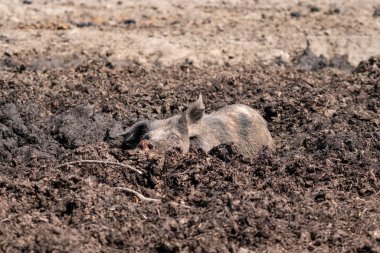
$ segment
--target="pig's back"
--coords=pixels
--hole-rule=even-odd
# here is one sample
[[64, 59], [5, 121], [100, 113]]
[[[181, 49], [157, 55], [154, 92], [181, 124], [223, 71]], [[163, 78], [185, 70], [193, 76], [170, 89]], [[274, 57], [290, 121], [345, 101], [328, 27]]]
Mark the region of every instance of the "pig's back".
[[211, 128], [218, 129], [216, 132], [219, 138], [221, 143], [230, 142], [234, 142], [242, 154], [249, 156], [256, 154], [263, 146], [267, 146], [273, 149], [273, 140], [267, 127], [267, 123], [257, 110], [255, 110], [248, 106], [240, 104], [234, 104], [222, 108], [204, 118], [206, 124], [210, 124]]

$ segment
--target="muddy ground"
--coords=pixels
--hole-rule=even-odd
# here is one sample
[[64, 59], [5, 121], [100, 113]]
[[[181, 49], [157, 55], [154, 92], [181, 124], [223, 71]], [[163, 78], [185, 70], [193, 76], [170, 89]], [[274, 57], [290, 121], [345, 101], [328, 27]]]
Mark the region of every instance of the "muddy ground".
[[[160, 4], [144, 0], [137, 5], [121, 1], [97, 2], [37, 1], [0, 2], [1, 17], [0, 54], [0, 252], [323, 252], [380, 252], [380, 60], [378, 54], [379, 20], [373, 1], [321, 2], [313, 6], [297, 2], [259, 1], [249, 2], [232, 1], [180, 4], [170, 1]], [[276, 151], [262, 150], [256, 157], [243, 157], [237, 153], [233, 144], [225, 144], [215, 148], [207, 154], [197, 149], [184, 154], [174, 148], [161, 157], [124, 150], [111, 139], [136, 121], [147, 118], [165, 118], [183, 111], [201, 92], [203, 96], [207, 113], [229, 104], [242, 103], [258, 109], [267, 121], [276, 143]], [[143, 174], [115, 165], [81, 164], [57, 167], [67, 162], [86, 159], [110, 161], [132, 165]], [[117, 187], [128, 187], [148, 197], [158, 199], [161, 203], [145, 202]], [[240, 43], [232, 43], [237, 35]]]
[[[99, 60], [64, 70], [30, 71], [9, 70], [1, 72], [0, 143], [1, 168], [0, 173], [0, 250], [5, 251], [85, 251], [213, 252], [242, 252], [246, 249], [257, 251], [380, 252], [380, 183], [379, 60], [372, 59], [351, 72], [325, 68], [314, 72], [280, 67], [257, 67], [242, 71], [226, 68], [205, 69], [175, 67], [168, 69], [147, 70], [135, 64], [121, 70], [111, 68]], [[107, 137], [122, 130], [133, 122], [143, 118], [164, 118], [183, 110], [201, 91], [208, 111], [233, 103], [244, 103], [260, 110], [269, 123], [269, 127], [277, 143], [275, 153], [265, 149], [255, 158], [243, 158], [236, 153], [233, 145], [223, 145], [206, 154], [195, 149], [183, 156], [176, 150], [169, 150], [164, 157], [151, 157], [125, 151], [106, 142]], [[146, 172], [141, 175], [117, 166], [93, 164], [74, 165], [57, 169], [58, 164], [82, 159], [95, 159], [128, 163]], [[162, 199], [162, 204], [142, 202], [116, 187], [130, 187], [149, 197]], [[174, 205], [170, 202], [182, 203], [190, 208]]]

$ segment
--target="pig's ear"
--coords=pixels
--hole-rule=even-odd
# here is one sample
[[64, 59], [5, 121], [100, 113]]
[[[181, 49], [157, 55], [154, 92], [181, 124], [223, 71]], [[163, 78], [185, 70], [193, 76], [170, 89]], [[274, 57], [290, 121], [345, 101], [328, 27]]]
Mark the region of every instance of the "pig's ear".
[[202, 99], [202, 95], [200, 95], [198, 99], [185, 111], [185, 115], [189, 124], [194, 124], [199, 122], [202, 120], [205, 110], [205, 106]]

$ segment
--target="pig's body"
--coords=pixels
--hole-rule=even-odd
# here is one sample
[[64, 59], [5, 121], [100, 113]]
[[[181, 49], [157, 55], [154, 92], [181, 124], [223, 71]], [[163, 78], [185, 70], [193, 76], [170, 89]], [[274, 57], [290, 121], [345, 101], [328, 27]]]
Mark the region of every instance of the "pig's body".
[[266, 146], [272, 149], [273, 145], [273, 140], [267, 127], [267, 123], [257, 111], [245, 105], [236, 104], [224, 107], [215, 112], [208, 114], [203, 113], [205, 109], [201, 95], [200, 98], [181, 114], [164, 120], [147, 120], [139, 122], [130, 127], [124, 134], [124, 147], [131, 148], [141, 147], [145, 150], [153, 150], [164, 151], [172, 147], [180, 147], [184, 152], [188, 151], [189, 147], [196, 148], [200, 148], [207, 152], [214, 147], [224, 143], [234, 143], [238, 149], [240, 153], [246, 156], [251, 156], [255, 154], [262, 148]]
[[273, 147], [273, 140], [267, 128], [267, 123], [257, 111], [245, 105], [236, 104], [234, 105], [226, 106], [211, 114], [205, 114], [200, 124], [189, 131], [190, 141], [190, 146], [196, 148], [201, 148], [207, 152], [219, 144], [233, 142], [241, 154], [248, 156], [256, 154], [263, 146]]

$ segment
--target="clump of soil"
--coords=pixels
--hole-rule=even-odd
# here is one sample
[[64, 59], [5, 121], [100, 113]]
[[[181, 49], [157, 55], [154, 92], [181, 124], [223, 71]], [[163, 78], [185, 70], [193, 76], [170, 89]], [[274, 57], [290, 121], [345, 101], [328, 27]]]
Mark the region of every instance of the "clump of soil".
[[380, 76], [380, 58], [378, 57], [372, 57], [366, 61], [361, 61], [354, 71], [356, 73], [366, 73], [373, 78], [379, 78]]
[[111, 118], [107, 118], [99, 114], [94, 113], [89, 106], [77, 106], [53, 118], [54, 127], [52, 134], [64, 147], [73, 149], [86, 144], [94, 143], [105, 140], [107, 131], [114, 132], [121, 132], [122, 128], [121, 125]]
[[[310, 71], [275, 66], [265, 67], [258, 66], [245, 70], [219, 67], [200, 70], [192, 66], [146, 69], [132, 62], [124, 68], [113, 68], [102, 60], [86, 61], [75, 67], [37, 71], [24, 70], [20, 74], [11, 69], [1, 71], [0, 112], [0, 251], [57, 251], [210, 252], [281, 251], [380, 252], [380, 243], [376, 237], [379, 232], [380, 172], [379, 96], [378, 77], [373, 74], [376, 63], [371, 59], [350, 73], [327, 67]], [[244, 157], [238, 154], [233, 144], [223, 144], [206, 153], [200, 150], [190, 150], [186, 155], [173, 148], [161, 156], [127, 151], [104, 141], [138, 120], [145, 118], [166, 118], [181, 111], [202, 92], [207, 112], [228, 104], [243, 103], [258, 109], [268, 121], [269, 127], [276, 141], [276, 151], [264, 150], [254, 157]], [[143, 171], [141, 175], [119, 166], [96, 164], [78, 164], [56, 168], [61, 163], [84, 159], [101, 160], [127, 163]], [[137, 191], [147, 197], [159, 199], [162, 203], [144, 202], [116, 187], [127, 187]]]
[[335, 68], [343, 70], [350, 70], [353, 68], [352, 67], [348, 60], [348, 56], [346, 55], [336, 55], [331, 58], [332, 59], [327, 59], [325, 56], [321, 55], [319, 57], [314, 54], [308, 46], [306, 49], [305, 49], [298, 55], [293, 59], [293, 63], [297, 68], [305, 70], [317, 70], [322, 69], [328, 67]]

